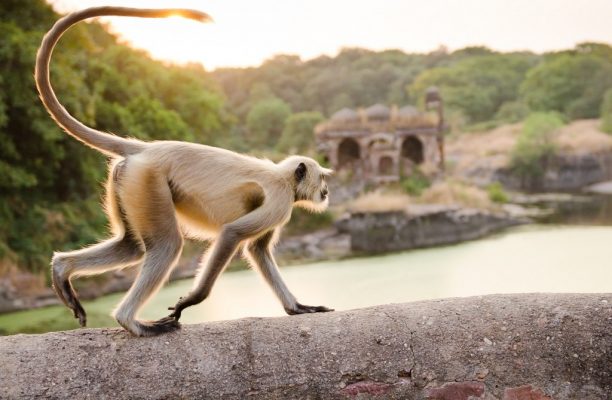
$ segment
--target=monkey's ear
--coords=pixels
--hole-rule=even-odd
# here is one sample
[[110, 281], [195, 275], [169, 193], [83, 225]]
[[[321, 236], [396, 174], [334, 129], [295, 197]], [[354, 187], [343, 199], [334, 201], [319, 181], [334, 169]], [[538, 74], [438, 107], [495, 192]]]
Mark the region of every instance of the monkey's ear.
[[295, 178], [298, 183], [302, 181], [304, 178], [306, 174], [307, 169], [305, 164], [304, 163], [300, 163], [296, 169], [295, 172]]

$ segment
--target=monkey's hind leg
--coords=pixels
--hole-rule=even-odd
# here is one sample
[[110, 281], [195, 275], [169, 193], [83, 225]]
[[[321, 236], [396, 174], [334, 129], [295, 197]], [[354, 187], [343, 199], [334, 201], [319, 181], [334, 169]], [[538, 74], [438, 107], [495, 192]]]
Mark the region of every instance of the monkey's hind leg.
[[119, 324], [136, 336], [153, 336], [179, 329], [181, 325], [173, 318], [163, 318], [157, 321], [141, 321], [137, 319], [139, 311], [149, 298], [155, 294], [167, 279], [173, 267], [177, 262], [183, 247], [183, 238], [177, 222], [170, 189], [166, 180], [152, 171], [143, 166], [139, 166], [131, 171], [127, 170], [119, 195], [120, 201], [130, 225], [142, 239], [145, 247], [145, 258], [138, 275], [132, 286], [113, 314]]
[[51, 275], [53, 288], [62, 302], [73, 311], [74, 317], [78, 319], [81, 326], [86, 326], [86, 314], [71, 283], [73, 277], [99, 274], [113, 269], [117, 269], [136, 264], [141, 261], [144, 253], [142, 244], [128, 231], [129, 227], [119, 211], [116, 196], [110, 183], [107, 192], [108, 205], [107, 211], [116, 236], [108, 240], [77, 251], [55, 253], [52, 262]]
[[138, 245], [134, 243], [132, 239], [124, 236], [114, 238], [81, 250], [55, 254], [52, 261], [52, 279], [53, 287], [59, 298], [73, 311], [74, 317], [79, 319], [80, 326], [86, 326], [86, 314], [71, 283], [71, 278], [77, 276], [99, 274], [112, 269], [116, 269], [137, 263], [141, 260], [143, 252]]

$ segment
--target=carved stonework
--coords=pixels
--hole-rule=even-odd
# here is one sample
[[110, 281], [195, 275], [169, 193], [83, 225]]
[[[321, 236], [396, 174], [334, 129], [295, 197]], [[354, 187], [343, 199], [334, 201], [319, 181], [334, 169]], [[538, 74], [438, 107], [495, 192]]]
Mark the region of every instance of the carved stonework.
[[390, 108], [381, 104], [376, 104], [365, 109], [353, 110], [345, 108], [333, 114], [330, 119], [319, 124], [315, 129], [315, 133], [318, 151], [326, 156], [331, 167], [338, 171], [350, 170], [354, 177], [377, 183], [398, 181], [402, 176], [408, 176], [420, 165], [432, 165], [440, 169], [442, 158], [442, 136], [443, 132], [442, 103], [438, 93], [434, 105], [427, 103], [429, 111], [420, 111], [413, 106], [395, 107]]

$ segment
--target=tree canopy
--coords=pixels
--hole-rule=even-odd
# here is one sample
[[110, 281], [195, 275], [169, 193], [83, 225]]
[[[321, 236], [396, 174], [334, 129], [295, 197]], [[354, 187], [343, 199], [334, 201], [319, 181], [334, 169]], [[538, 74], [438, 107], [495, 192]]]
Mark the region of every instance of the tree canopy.
[[[103, 157], [64, 134], [49, 116], [38, 98], [33, 78], [35, 55], [43, 35], [58, 17], [46, 3], [40, 0], [9, 0], [0, 2], [0, 129], [0, 258], [7, 258], [34, 270], [47, 265], [51, 251], [62, 248], [72, 248], [95, 241], [104, 229], [106, 222], [98, 204], [105, 169]], [[61, 40], [54, 54], [51, 66], [52, 81], [60, 100], [76, 118], [98, 129], [145, 139], [168, 139], [187, 140], [214, 144], [219, 132], [228, 130], [231, 118], [225, 110], [222, 92], [201, 66], [175, 67], [154, 61], [146, 54], [123, 45], [102, 26], [96, 23], [82, 23], [72, 28]]]

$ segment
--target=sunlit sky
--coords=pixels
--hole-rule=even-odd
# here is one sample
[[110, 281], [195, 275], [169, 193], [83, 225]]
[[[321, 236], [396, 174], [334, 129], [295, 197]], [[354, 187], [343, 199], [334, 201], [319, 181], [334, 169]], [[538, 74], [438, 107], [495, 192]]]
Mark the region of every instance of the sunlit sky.
[[103, 19], [111, 24], [112, 30], [135, 47], [145, 49], [155, 58], [177, 62], [201, 62], [208, 69], [226, 66], [255, 66], [276, 54], [296, 54], [306, 60], [324, 54], [334, 56], [342, 47], [359, 47], [377, 50], [393, 48], [411, 52], [429, 52], [443, 45], [453, 50], [472, 45], [484, 45], [501, 51], [528, 50], [539, 52], [569, 48], [580, 42], [587, 41], [612, 42], [612, 0], [369, 0], [240, 0], [49, 0], [57, 11], [64, 13], [92, 6], [108, 5], [153, 8], [173, 7], [192, 8], [207, 12], [215, 19], [215, 23], [205, 25], [177, 18], [158, 20], [117, 17]]

